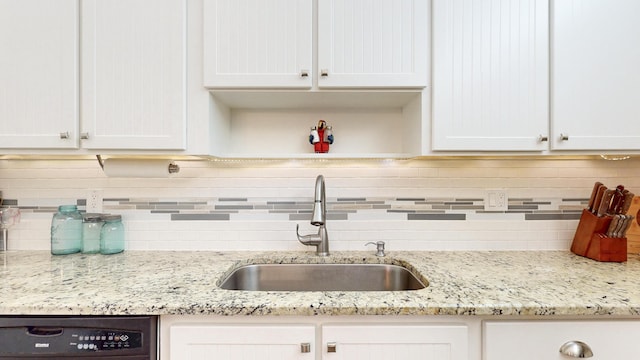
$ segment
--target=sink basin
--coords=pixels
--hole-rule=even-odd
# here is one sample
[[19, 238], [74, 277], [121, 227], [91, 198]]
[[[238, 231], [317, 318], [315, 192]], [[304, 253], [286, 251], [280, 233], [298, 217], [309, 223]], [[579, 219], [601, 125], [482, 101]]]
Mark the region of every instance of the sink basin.
[[269, 291], [401, 291], [422, 289], [426, 287], [423, 283], [407, 269], [401, 266], [384, 264], [255, 264], [243, 266], [235, 270], [221, 282], [220, 288], [230, 290]]

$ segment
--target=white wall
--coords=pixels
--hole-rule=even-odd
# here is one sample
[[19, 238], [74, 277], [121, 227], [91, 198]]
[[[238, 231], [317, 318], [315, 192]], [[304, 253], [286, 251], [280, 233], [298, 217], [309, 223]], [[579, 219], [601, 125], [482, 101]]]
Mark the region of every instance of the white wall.
[[[295, 237], [295, 225], [299, 223], [303, 232], [316, 231], [308, 222], [261, 210], [239, 211], [225, 221], [171, 221], [171, 214], [160, 214], [129, 204], [122, 204], [119, 200], [186, 202], [206, 202], [202, 206], [181, 211], [185, 213], [210, 212], [220, 198], [245, 198], [250, 203], [284, 200], [303, 202], [312, 200], [314, 180], [317, 174], [325, 175], [328, 199], [361, 197], [380, 200], [396, 209], [406, 209], [405, 205], [393, 201], [397, 198], [456, 199], [473, 199], [475, 205], [481, 204], [486, 188], [506, 188], [513, 205], [526, 198], [542, 202], [537, 212], [557, 213], [567, 210], [578, 211], [596, 180], [611, 186], [623, 184], [633, 192], [640, 194], [640, 160], [613, 161], [595, 160], [537, 160], [525, 159], [491, 160], [438, 159], [402, 161], [361, 161], [341, 160], [319, 161], [178, 161], [181, 172], [168, 179], [107, 178], [94, 160], [0, 160], [0, 187], [5, 199], [16, 200], [23, 214], [21, 223], [10, 230], [9, 249], [49, 249], [49, 227], [53, 209], [58, 205], [84, 199], [88, 189], [104, 189], [105, 211], [123, 214], [127, 231], [127, 250], [312, 250], [298, 243]], [[476, 209], [446, 211], [466, 214], [466, 221], [439, 220], [407, 221], [406, 214], [356, 208], [347, 220], [330, 221], [328, 226], [332, 250], [364, 250], [363, 242], [385, 240], [389, 250], [528, 249], [568, 249], [578, 220], [526, 220], [523, 212], [485, 213]], [[411, 204], [419, 211], [430, 207]]]

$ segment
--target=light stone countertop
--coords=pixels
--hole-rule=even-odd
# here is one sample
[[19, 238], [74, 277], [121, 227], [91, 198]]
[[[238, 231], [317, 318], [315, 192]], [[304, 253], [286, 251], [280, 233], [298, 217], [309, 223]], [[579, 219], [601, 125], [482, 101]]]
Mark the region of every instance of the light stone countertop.
[[[53, 256], [43, 251], [0, 251], [0, 315], [34, 314], [41, 315], [105, 315], [144, 314], [154, 315], [175, 314], [253, 315], [510, 315], [545, 316], [551, 315], [590, 316], [596, 315], [635, 316], [640, 315], [640, 257], [634, 255], [625, 263], [601, 263], [566, 252], [389, 252], [386, 258], [377, 258], [370, 252], [337, 252], [326, 258], [317, 257], [311, 252], [168, 252], [134, 251], [113, 255], [81, 255]], [[384, 263], [404, 265], [421, 274], [428, 280], [430, 286], [421, 290], [398, 292], [268, 292], [222, 290], [215, 284], [233, 268], [250, 263], [312, 263], [317, 261], [343, 263]]]

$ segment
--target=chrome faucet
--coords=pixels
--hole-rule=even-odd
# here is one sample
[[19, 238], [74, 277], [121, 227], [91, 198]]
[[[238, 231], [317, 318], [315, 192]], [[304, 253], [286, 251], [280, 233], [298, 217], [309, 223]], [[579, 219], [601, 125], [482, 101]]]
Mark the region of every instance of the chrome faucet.
[[316, 254], [319, 256], [329, 256], [329, 241], [326, 226], [326, 202], [324, 177], [322, 175], [318, 175], [315, 184], [315, 192], [311, 224], [318, 227], [318, 234], [303, 235], [302, 237], [299, 233], [299, 225], [296, 226], [296, 233], [299, 241], [303, 244], [309, 246], [316, 246]]

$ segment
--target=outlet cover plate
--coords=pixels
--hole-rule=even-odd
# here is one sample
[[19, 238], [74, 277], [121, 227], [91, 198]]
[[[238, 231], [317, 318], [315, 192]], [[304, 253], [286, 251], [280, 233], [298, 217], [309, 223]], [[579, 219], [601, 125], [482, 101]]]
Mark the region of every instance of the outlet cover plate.
[[103, 213], [103, 189], [92, 189], [88, 191], [86, 202], [86, 213]]
[[506, 189], [485, 189], [484, 210], [487, 211], [508, 211], [508, 195]]

